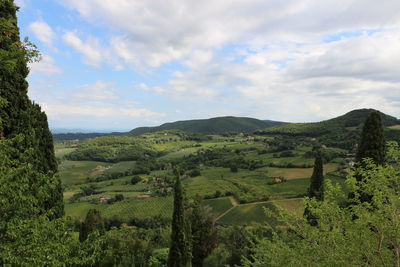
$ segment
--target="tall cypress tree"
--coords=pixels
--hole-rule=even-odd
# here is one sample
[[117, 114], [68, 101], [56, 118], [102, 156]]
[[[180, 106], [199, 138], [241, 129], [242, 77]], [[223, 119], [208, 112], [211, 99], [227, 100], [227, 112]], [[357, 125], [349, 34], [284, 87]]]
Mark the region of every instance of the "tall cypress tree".
[[99, 211], [95, 209], [90, 209], [88, 212], [84, 222], [81, 223], [81, 226], [79, 234], [79, 240], [82, 242], [86, 240], [89, 234], [94, 232], [97, 231], [101, 234], [104, 234], [105, 231], [104, 222]]
[[191, 224], [192, 240], [192, 267], [203, 267], [205, 258], [217, 247], [218, 243], [218, 239], [217, 230], [215, 226], [214, 219], [210, 212], [206, 207], [202, 205], [202, 198], [197, 195], [193, 202], [190, 215], [189, 216]]
[[[366, 169], [363, 163], [363, 159], [368, 158], [372, 159], [374, 163], [378, 165], [382, 165], [386, 163], [385, 154], [385, 144], [383, 128], [380, 112], [376, 111], [372, 111], [368, 116], [365, 121], [361, 135], [360, 141], [358, 145], [358, 149], [356, 155], [356, 166], [361, 168], [356, 170], [355, 177], [359, 183], [360, 186], [362, 186], [362, 182], [364, 178], [362, 169]], [[371, 202], [373, 196], [365, 193], [361, 188], [359, 194], [359, 200], [362, 202]], [[348, 203], [350, 204], [354, 203], [354, 197], [357, 195], [352, 192], [349, 195], [350, 202]]]
[[[313, 173], [310, 180], [310, 185], [308, 191], [308, 197], [310, 198], [314, 198], [319, 201], [323, 201], [324, 199], [324, 186], [323, 165], [323, 161], [321, 152], [318, 151], [315, 156], [315, 162], [314, 164]], [[310, 225], [317, 226], [318, 224], [318, 218], [311, 210], [309, 206], [306, 206], [304, 213], [304, 216], [307, 220]]]
[[368, 116], [364, 124], [362, 132], [361, 137], [356, 155], [356, 162], [361, 163], [363, 158], [370, 158], [377, 164], [382, 166], [385, 162], [385, 145], [383, 127], [380, 113], [377, 111], [372, 111]]
[[313, 197], [320, 201], [323, 201], [324, 197], [324, 186], [323, 165], [323, 161], [321, 152], [317, 152], [315, 157], [315, 161], [313, 171], [313, 175], [312, 173], [310, 185], [308, 191], [308, 197], [313, 198]]
[[7, 137], [20, 133], [27, 126], [22, 123], [23, 112], [28, 110], [29, 106], [29, 100], [27, 94], [28, 85], [26, 78], [29, 72], [26, 62], [26, 54], [23, 46], [20, 40], [19, 31], [17, 24], [16, 12], [18, 9], [14, 4], [13, 0], [4, 0], [0, 2], [0, 63], [0, 97], [4, 99], [6, 103], [0, 111], [0, 116], [2, 119], [2, 136]]
[[[15, 5], [13, 0], [1, 0], [0, 5], [0, 115], [0, 138], [12, 139], [18, 136], [23, 139], [15, 143], [16, 147], [19, 152], [15, 153], [14, 159], [18, 159], [21, 164], [28, 163], [32, 165], [34, 169], [44, 174], [48, 181], [43, 181], [39, 183], [49, 182], [53, 184], [52, 189], [48, 192], [50, 196], [45, 201], [39, 200], [44, 204], [44, 209], [50, 211], [48, 215], [52, 218], [61, 217], [64, 213], [62, 190], [60, 179], [55, 174], [57, 171], [57, 165], [54, 154], [54, 149], [52, 137], [49, 129], [46, 115], [41, 111], [40, 107], [30, 101], [27, 94], [28, 90], [28, 85], [26, 78], [29, 73], [29, 69], [27, 65], [28, 61], [33, 61], [38, 54], [37, 50], [28, 41], [21, 42], [19, 32], [16, 13], [18, 9]], [[22, 156], [26, 150], [32, 150], [32, 157], [29, 158]]]
[[171, 243], [168, 258], [168, 267], [191, 267], [191, 246], [190, 225], [186, 217], [184, 205], [184, 196], [182, 187], [179, 175], [179, 171], [175, 171], [176, 175], [174, 189], [174, 206], [172, 220], [171, 239]]

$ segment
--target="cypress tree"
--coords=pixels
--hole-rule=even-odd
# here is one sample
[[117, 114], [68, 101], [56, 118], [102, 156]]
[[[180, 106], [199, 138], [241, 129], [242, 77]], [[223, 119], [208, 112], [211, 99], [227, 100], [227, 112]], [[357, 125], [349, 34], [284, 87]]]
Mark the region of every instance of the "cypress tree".
[[192, 267], [203, 267], [204, 263], [204, 259], [217, 247], [218, 241], [217, 230], [214, 223], [214, 219], [210, 212], [206, 207], [202, 205], [202, 198], [196, 195], [191, 212], [189, 218], [190, 218], [192, 235]]
[[[317, 152], [315, 156], [315, 161], [313, 171], [313, 173], [311, 177], [310, 185], [308, 191], [308, 197], [310, 198], [314, 198], [319, 201], [323, 201], [324, 199], [324, 186], [323, 165], [323, 161], [321, 152]], [[311, 211], [309, 206], [306, 206], [304, 213], [304, 216], [307, 220], [309, 224], [313, 226], [317, 226], [318, 224], [318, 217]]]
[[380, 113], [377, 111], [372, 111], [368, 116], [364, 124], [362, 132], [361, 137], [356, 155], [356, 162], [360, 164], [364, 158], [371, 158], [375, 164], [382, 165], [385, 163], [385, 145], [383, 127]]
[[[386, 163], [385, 154], [385, 144], [383, 128], [380, 112], [376, 111], [372, 111], [367, 117], [363, 127], [360, 140], [357, 151], [355, 160], [356, 162], [356, 166], [361, 168], [355, 172], [355, 178], [359, 181], [359, 185], [362, 186], [362, 182], [364, 178], [362, 169], [366, 167], [363, 163], [363, 159], [368, 158], [372, 159], [374, 163], [378, 165], [382, 165]], [[371, 202], [373, 196], [364, 192], [361, 188], [359, 191], [359, 200], [362, 202]], [[352, 191], [349, 195], [350, 202], [348, 203], [350, 204], [354, 203], [355, 194]]]
[[90, 209], [88, 212], [84, 222], [81, 223], [81, 226], [79, 234], [79, 240], [82, 242], [86, 240], [89, 234], [94, 233], [92, 232], [98, 231], [99, 234], [104, 234], [105, 231], [104, 222], [99, 211], [95, 209]]
[[[57, 218], [63, 216], [64, 212], [62, 189], [60, 180], [55, 174], [57, 171], [57, 163], [55, 158], [53, 142], [45, 113], [41, 111], [40, 106], [35, 104], [30, 101], [27, 94], [28, 90], [28, 83], [25, 79], [29, 73], [29, 69], [26, 63], [35, 61], [39, 57], [39, 53], [36, 49], [36, 47], [27, 41], [21, 42], [19, 32], [16, 13], [18, 9], [15, 5], [13, 0], [1, 0], [0, 5], [0, 115], [0, 138], [12, 139], [19, 136], [24, 140], [16, 142], [18, 152], [14, 154], [14, 159], [18, 159], [21, 164], [26, 163], [32, 164], [33, 168], [41, 173], [45, 174], [46, 179], [53, 184], [52, 189], [48, 192], [50, 196], [45, 201], [41, 200], [44, 209], [49, 211], [49, 218]], [[28, 158], [22, 156], [26, 150], [32, 150], [32, 157]], [[44, 180], [38, 183], [46, 183]]]
[[171, 236], [171, 243], [168, 258], [168, 267], [191, 267], [191, 245], [190, 226], [186, 217], [184, 205], [184, 196], [182, 187], [179, 175], [179, 171], [175, 170], [176, 175], [174, 187], [174, 206], [172, 219]]
[[320, 201], [323, 201], [324, 197], [324, 186], [323, 165], [323, 161], [322, 156], [320, 152], [317, 152], [315, 157], [315, 161], [313, 171], [313, 175], [312, 173], [310, 185], [308, 191], [308, 197], [313, 198], [313, 197]]
[[6, 103], [0, 112], [0, 116], [2, 119], [2, 136], [7, 137], [20, 133], [26, 125], [22, 123], [23, 112], [28, 110], [29, 106], [29, 100], [27, 95], [28, 85], [26, 78], [29, 72], [26, 62], [26, 54], [23, 46], [20, 40], [19, 31], [17, 23], [16, 11], [19, 9], [14, 5], [13, 0], [4, 0], [0, 2], [0, 67], [0, 97], [4, 99]]

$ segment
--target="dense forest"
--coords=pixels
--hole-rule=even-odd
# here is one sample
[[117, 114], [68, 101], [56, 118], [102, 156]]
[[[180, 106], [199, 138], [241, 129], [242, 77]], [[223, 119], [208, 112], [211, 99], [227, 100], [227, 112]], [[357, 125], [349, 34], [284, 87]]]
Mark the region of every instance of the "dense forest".
[[104, 136], [82, 140], [65, 140], [53, 142], [46, 115], [40, 106], [29, 99], [27, 77], [29, 73], [28, 63], [40, 60], [40, 51], [27, 39], [21, 42], [16, 14], [18, 10], [13, 0], [1, 0], [0, 6], [0, 266], [147, 266], [151, 267], [252, 266], [400, 266], [400, 157], [398, 120], [374, 110], [359, 110], [331, 120], [313, 124], [284, 124], [256, 121], [251, 125], [241, 120], [242, 129], [233, 127], [230, 118], [223, 134], [216, 128], [204, 130], [205, 125], [200, 123], [199, 130], [185, 132], [186, 128], [160, 129], [130, 136]]

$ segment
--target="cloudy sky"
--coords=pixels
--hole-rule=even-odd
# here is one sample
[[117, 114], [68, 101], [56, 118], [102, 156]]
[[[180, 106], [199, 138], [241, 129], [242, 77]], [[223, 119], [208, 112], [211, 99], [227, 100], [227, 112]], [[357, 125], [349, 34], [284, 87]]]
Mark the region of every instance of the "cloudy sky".
[[32, 64], [29, 78], [31, 98], [40, 103], [47, 113], [52, 128], [73, 128], [123, 130], [141, 126], [157, 125], [169, 121], [230, 115], [296, 122], [317, 121], [333, 117], [358, 108], [374, 108], [400, 118], [400, 0], [289, 0], [283, 1], [261, 0], [17, 0], [21, 9], [18, 15], [22, 36], [29, 36], [42, 52], [43, 60], [39, 63]]

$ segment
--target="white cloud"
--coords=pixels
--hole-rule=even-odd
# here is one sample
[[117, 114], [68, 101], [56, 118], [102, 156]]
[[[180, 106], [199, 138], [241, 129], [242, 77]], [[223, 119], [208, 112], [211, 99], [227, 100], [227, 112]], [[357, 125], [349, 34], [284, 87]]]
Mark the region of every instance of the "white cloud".
[[48, 46], [51, 47], [53, 46], [53, 42], [55, 38], [55, 34], [51, 27], [45, 22], [43, 21], [38, 21], [31, 23], [29, 26], [29, 30], [34, 34], [36, 38]]
[[99, 67], [103, 61], [105, 56], [104, 52], [100, 45], [100, 41], [96, 38], [89, 36], [85, 42], [80, 39], [74, 32], [68, 31], [63, 35], [63, 39], [65, 43], [71, 46], [79, 52], [85, 56], [83, 60], [85, 64], [92, 66]]
[[[299, 78], [326, 77], [357, 77], [363, 79], [386, 81], [400, 81], [400, 69], [396, 67], [400, 59], [400, 50], [399, 46], [400, 40], [400, 29], [381, 32], [370, 35], [365, 35], [335, 42], [328, 44], [322, 44], [307, 48], [309, 54], [299, 58], [288, 71], [292, 75]], [[313, 52], [312, 48], [316, 49], [317, 53]]]
[[29, 66], [31, 70], [31, 74], [40, 74], [51, 75], [60, 74], [62, 73], [62, 69], [55, 65], [55, 60], [50, 56], [46, 54], [42, 54], [42, 60], [39, 62], [29, 64]]
[[26, 6], [26, 0], [16, 0], [15, 3], [17, 6], [22, 8]]
[[102, 81], [98, 81], [94, 84], [77, 87], [76, 91], [77, 91], [73, 96], [74, 98], [85, 101], [89, 101], [108, 100], [116, 99], [118, 98], [117, 94], [117, 90], [114, 87], [114, 83]]
[[112, 47], [120, 57], [131, 63], [138, 64], [144, 62], [153, 67], [175, 60], [194, 57], [199, 50], [206, 54], [229, 43], [258, 44], [264, 45], [271, 40], [283, 40], [297, 42], [303, 42], [317, 38], [321, 35], [348, 30], [354, 30], [398, 26], [400, 22], [400, 1], [351, 0], [332, 1], [328, 0], [314, 1], [303, 0], [275, 1], [253, 0], [206, 0], [200, 1], [190, 0], [186, 1], [174, 0], [166, 2], [162, 0], [137, 1], [117, 0], [110, 1], [98, 0], [60, 0], [66, 5], [77, 10], [83, 17], [94, 23], [99, 23], [118, 29], [125, 34], [120, 34], [112, 39]]
[[135, 88], [145, 91], [150, 92], [152, 92], [158, 95], [164, 94], [167, 91], [163, 88], [158, 86], [151, 87], [147, 85], [144, 83], [140, 83], [136, 85]]
[[124, 97], [118, 94], [115, 84], [111, 82], [102, 81], [98, 81], [93, 84], [88, 85], [78, 86], [70, 90], [54, 90], [54, 87], [61, 86], [56, 84], [36, 84], [31, 85], [29, 92], [30, 97], [36, 102], [40, 104], [52, 123], [55, 122], [71, 123], [74, 125], [81, 125], [85, 127], [112, 128], [114, 122], [124, 122], [124, 126], [120, 125], [118, 126], [127, 129], [139, 126], [137, 123], [146, 123], [155, 121], [166, 116], [165, 112], [158, 112], [144, 106], [140, 103], [136, 101], [132, 101], [129, 97]]

